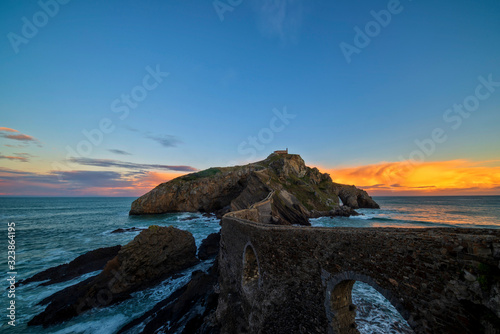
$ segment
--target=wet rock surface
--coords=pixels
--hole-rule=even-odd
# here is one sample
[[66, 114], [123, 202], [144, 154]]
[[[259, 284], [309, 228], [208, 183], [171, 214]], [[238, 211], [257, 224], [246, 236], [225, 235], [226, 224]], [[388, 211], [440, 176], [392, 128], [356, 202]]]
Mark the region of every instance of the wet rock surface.
[[198, 258], [201, 260], [206, 260], [217, 255], [219, 251], [220, 236], [220, 232], [218, 233], [213, 233], [207, 236], [202, 242], [199, 248], [198, 253]]
[[141, 324], [145, 326], [141, 333], [180, 333], [191, 334], [193, 333], [216, 334], [220, 333], [220, 329], [217, 323], [215, 314], [218, 303], [218, 263], [217, 260], [207, 273], [200, 271], [193, 272], [190, 282], [176, 291], [166, 299], [160, 302], [142, 316], [130, 322], [119, 330], [117, 334], [126, 333], [131, 329]]
[[357, 188], [353, 185], [349, 186], [335, 183], [334, 184], [335, 191], [342, 201], [344, 206], [348, 206], [354, 209], [363, 208], [373, 208], [377, 209], [381, 207], [369, 196], [367, 192], [361, 189]]
[[352, 208], [348, 206], [344, 205], [333, 209], [329, 211], [312, 211], [310, 217], [310, 218], [329, 217], [345, 217], [356, 216], [361, 215]]
[[130, 227], [132, 228], [120, 228], [112, 231], [111, 233], [119, 233], [132, 232], [136, 232], [141, 231], [146, 229], [142, 228]]
[[171, 227], [150, 226], [147, 230], [143, 231], [129, 243], [121, 248], [117, 255], [106, 264], [102, 272], [98, 275], [73, 286], [67, 288], [43, 300], [40, 304], [48, 304], [47, 308], [41, 313], [33, 318], [27, 325], [42, 325], [46, 327], [50, 325], [62, 322], [80, 314], [87, 310], [111, 305], [130, 298], [130, 293], [154, 286], [172, 275], [197, 263], [195, 241], [191, 233]]
[[69, 263], [50, 268], [39, 273], [25, 280], [19, 282], [19, 284], [27, 284], [33, 282], [44, 281], [49, 280], [40, 284], [44, 286], [67, 281], [91, 272], [103, 269], [107, 262], [116, 256], [122, 247], [118, 244], [117, 246], [101, 248], [91, 251], [79, 256]]

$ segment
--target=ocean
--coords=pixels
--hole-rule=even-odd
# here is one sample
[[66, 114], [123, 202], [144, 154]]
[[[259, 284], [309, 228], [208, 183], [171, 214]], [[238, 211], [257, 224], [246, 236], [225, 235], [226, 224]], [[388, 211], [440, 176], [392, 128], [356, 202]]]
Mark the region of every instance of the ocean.
[[[45, 308], [36, 304], [49, 295], [98, 273], [94, 272], [68, 282], [42, 287], [37, 282], [17, 287], [15, 292], [16, 318], [15, 327], [8, 325], [7, 310], [10, 301], [7, 294], [9, 270], [7, 261], [8, 241], [8, 224], [15, 223], [16, 280], [25, 279], [45, 269], [69, 262], [80, 255], [96, 248], [126, 244], [140, 232], [110, 233], [119, 228], [146, 228], [151, 225], [167, 226], [171, 225], [189, 231], [194, 235], [197, 245], [210, 233], [217, 232], [220, 228], [218, 220], [195, 213], [170, 214], [139, 216], [128, 216], [130, 205], [135, 198], [86, 197], [82, 198], [38, 198], [0, 197], [0, 221], [5, 240], [2, 244], [4, 248], [0, 271], [4, 277], [4, 293], [0, 301], [0, 309], [5, 310], [0, 327], [0, 333], [104, 333], [114, 333], [125, 324], [147, 311], [188, 281], [193, 270], [207, 270], [211, 262], [204, 262], [183, 272], [178, 278], [166, 280], [158, 286], [134, 294], [130, 300], [107, 308], [87, 312], [65, 323], [45, 329], [38, 327], [26, 327], [27, 322]], [[345, 218], [320, 218], [311, 220], [312, 226], [389, 227], [455, 227], [500, 228], [500, 196], [465, 196], [461, 197], [373, 197], [381, 206], [380, 210], [360, 209], [361, 216]], [[389, 302], [368, 285], [357, 282], [353, 290], [353, 299], [358, 311], [356, 322], [361, 333], [408, 333], [412, 332], [399, 314]], [[139, 333], [141, 328], [136, 328], [129, 333]]]

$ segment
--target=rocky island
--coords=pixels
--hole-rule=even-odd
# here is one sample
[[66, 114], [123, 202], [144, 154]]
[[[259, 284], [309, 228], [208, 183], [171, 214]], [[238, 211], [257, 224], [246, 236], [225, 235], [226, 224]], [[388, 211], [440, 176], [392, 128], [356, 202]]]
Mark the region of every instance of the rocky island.
[[[239, 212], [239, 216], [255, 219], [258, 215], [260, 222], [282, 225], [309, 225], [308, 219], [314, 217], [353, 214], [352, 209], [363, 208], [379, 208], [378, 204], [364, 191], [353, 186], [334, 183], [329, 174], [320, 172], [317, 168], [308, 167], [299, 155], [293, 154], [273, 153], [264, 160], [242, 166], [210, 168], [196, 173], [189, 174], [161, 184], [132, 203], [130, 215], [151, 214], [174, 212], [204, 212], [215, 213], [220, 217], [229, 212]], [[339, 198], [346, 207], [340, 210]]]

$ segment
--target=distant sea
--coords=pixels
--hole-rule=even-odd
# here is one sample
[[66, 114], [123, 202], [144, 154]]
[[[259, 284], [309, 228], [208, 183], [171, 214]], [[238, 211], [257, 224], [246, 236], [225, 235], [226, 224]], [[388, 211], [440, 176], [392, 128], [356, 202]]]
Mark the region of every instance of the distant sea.
[[374, 200], [380, 205], [381, 209], [357, 209], [361, 216], [346, 218], [338, 217], [332, 218], [321, 218], [310, 221], [313, 225], [318, 226], [374, 227], [397, 227], [410, 228], [443, 227], [482, 228], [500, 228], [500, 196], [436, 196], [402, 197], [374, 197]]
[[[74, 280], [41, 288], [36, 282], [16, 288], [16, 327], [7, 325], [7, 309], [9, 301], [7, 294], [7, 223], [15, 222], [16, 262], [17, 280], [25, 279], [45, 269], [68, 262], [80, 255], [97, 248], [125, 244], [132, 240], [139, 232], [111, 233], [114, 229], [131, 227], [146, 228], [151, 225], [173, 226], [190, 231], [194, 236], [198, 246], [208, 234], [219, 231], [220, 227], [217, 219], [204, 217], [200, 214], [190, 213], [137, 216], [127, 216], [133, 198], [44, 198], [0, 197], [0, 219], [4, 238], [0, 272], [5, 290], [0, 299], [1, 320], [0, 333], [104, 333], [114, 333], [125, 324], [139, 316], [170, 295], [175, 289], [187, 283], [193, 270], [207, 270], [212, 263], [205, 262], [185, 271], [180, 277], [169, 279], [156, 287], [134, 294], [132, 299], [111, 307], [88, 312], [63, 324], [46, 329], [26, 326], [29, 320], [44, 309], [38, 302], [55, 292], [98, 273], [94, 272]], [[380, 210], [360, 209], [361, 216], [345, 218], [322, 218], [310, 220], [313, 226], [391, 227], [439, 227], [500, 228], [500, 196], [458, 197], [373, 197], [381, 206]], [[353, 300], [358, 307], [357, 325], [361, 333], [411, 333], [404, 321], [390, 303], [370, 287], [362, 283], [356, 283], [353, 292]], [[129, 333], [140, 333], [139, 327]]]

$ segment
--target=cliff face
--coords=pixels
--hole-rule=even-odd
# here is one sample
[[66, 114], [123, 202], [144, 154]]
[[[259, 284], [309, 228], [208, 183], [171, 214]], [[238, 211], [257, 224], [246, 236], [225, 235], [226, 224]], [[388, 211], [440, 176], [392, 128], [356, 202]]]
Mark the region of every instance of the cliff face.
[[241, 167], [217, 168], [212, 168], [196, 173], [189, 174], [159, 185], [133, 202], [130, 211], [130, 215], [143, 214], [149, 214], [173, 212], [215, 212], [225, 208], [247, 188], [249, 177], [253, 172], [263, 168], [253, 165], [248, 165]]
[[319, 212], [327, 214], [339, 206], [339, 197], [345, 205], [355, 208], [379, 208], [378, 204], [364, 191], [351, 186], [334, 183], [328, 174], [322, 173], [316, 168], [307, 167], [300, 156], [290, 154], [282, 155], [272, 154], [265, 160], [243, 166], [220, 168], [211, 168], [197, 173], [189, 174], [159, 185], [133, 202], [130, 211], [130, 215], [176, 212], [210, 212], [222, 214], [242, 210], [255, 210], [244, 214], [253, 217], [256, 209], [261, 217], [269, 217], [267, 223], [308, 225], [308, 217], [317, 216]]

